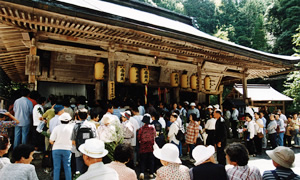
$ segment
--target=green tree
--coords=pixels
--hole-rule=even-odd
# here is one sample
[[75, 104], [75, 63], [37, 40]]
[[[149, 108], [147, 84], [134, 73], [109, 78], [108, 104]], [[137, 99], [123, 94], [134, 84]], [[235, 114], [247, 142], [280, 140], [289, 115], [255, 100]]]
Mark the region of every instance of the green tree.
[[184, 2], [185, 14], [192, 17], [194, 17], [197, 21], [198, 29], [209, 34], [213, 34], [217, 32], [216, 28], [219, 22], [218, 21], [216, 11], [216, 7], [213, 1], [209, 0], [187, 0]]
[[[287, 95], [293, 98], [294, 100], [292, 107], [289, 107], [289, 109], [295, 112], [296, 111], [300, 111], [300, 71], [294, 71], [288, 75], [288, 78], [284, 85], [287, 89], [283, 92]], [[297, 30], [299, 32], [292, 37], [293, 39], [293, 44], [297, 45], [296, 46], [294, 49], [296, 52], [295, 56], [300, 56], [300, 49], [299, 51], [300, 43], [300, 25]], [[296, 66], [296, 67], [300, 67], [300, 63], [299, 62]]]
[[292, 55], [294, 52], [293, 50], [292, 37], [296, 32], [296, 30], [300, 23], [300, 0], [277, 0], [272, 4], [271, 4], [268, 10], [267, 15], [269, 23], [267, 24], [268, 29], [275, 37], [276, 38], [274, 47], [273, 48], [273, 53], [280, 54]]

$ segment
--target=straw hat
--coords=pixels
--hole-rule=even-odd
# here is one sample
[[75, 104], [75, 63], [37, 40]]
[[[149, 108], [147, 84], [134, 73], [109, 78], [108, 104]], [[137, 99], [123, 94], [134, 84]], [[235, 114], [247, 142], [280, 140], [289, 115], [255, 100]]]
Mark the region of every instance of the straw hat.
[[210, 145], [207, 147], [206, 147], [202, 145], [199, 145], [195, 147], [192, 152], [192, 155], [196, 162], [194, 164], [195, 166], [199, 165], [208, 159], [215, 153], [215, 149], [214, 147]]
[[281, 146], [279, 146], [272, 150], [266, 151], [267, 154], [270, 158], [281, 166], [287, 168], [291, 168], [295, 165], [293, 165], [295, 158], [294, 152], [290, 148]]
[[92, 139], [87, 139], [84, 144], [80, 145], [79, 147], [79, 151], [84, 154], [92, 158], [101, 158], [107, 155], [108, 153], [108, 152], [105, 148], [104, 142], [96, 138], [90, 138]]
[[161, 148], [155, 149], [153, 153], [156, 158], [172, 163], [176, 163], [180, 164], [182, 163], [179, 157], [179, 151], [177, 146], [171, 143], [167, 143]]

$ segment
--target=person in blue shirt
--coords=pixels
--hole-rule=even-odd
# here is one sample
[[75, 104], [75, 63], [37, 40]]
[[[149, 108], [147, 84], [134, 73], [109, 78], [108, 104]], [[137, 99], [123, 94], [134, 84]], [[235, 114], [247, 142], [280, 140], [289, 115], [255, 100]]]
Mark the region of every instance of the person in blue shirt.
[[[31, 121], [30, 116], [32, 114], [33, 110], [33, 106], [32, 102], [26, 97], [29, 97], [30, 93], [31, 92], [27, 89], [24, 89], [20, 92], [22, 93], [22, 97], [18, 99], [14, 102], [14, 106], [13, 111], [14, 109], [16, 120], [17, 118], [20, 122], [17, 126], [16, 124], [15, 131], [14, 148], [18, 146], [21, 142], [21, 144], [26, 144], [27, 142], [27, 137], [30, 129], [30, 125]], [[22, 135], [22, 140], [21, 138]]]

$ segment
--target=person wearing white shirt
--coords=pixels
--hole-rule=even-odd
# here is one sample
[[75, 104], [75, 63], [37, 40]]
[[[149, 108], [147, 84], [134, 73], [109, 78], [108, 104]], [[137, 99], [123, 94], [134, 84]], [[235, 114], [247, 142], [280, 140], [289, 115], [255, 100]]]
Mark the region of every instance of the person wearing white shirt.
[[59, 118], [62, 124], [59, 125], [54, 128], [52, 133], [51, 134], [50, 139], [50, 143], [53, 144], [52, 150], [53, 160], [53, 168], [54, 166], [53, 175], [53, 179], [55, 180], [59, 180], [60, 178], [60, 174], [61, 164], [63, 165], [65, 177], [66, 180], [70, 180], [72, 179], [71, 166], [71, 154], [72, 144], [71, 137], [74, 126], [74, 123], [70, 124], [69, 123], [72, 119], [72, 118], [69, 113], [63, 113]]
[[265, 117], [263, 116], [265, 115], [263, 111], [260, 111], [260, 119], [262, 120], [263, 124], [264, 128], [263, 126], [263, 131], [264, 137], [262, 139], [262, 148], [265, 149], [266, 149], [267, 145], [267, 140], [266, 136], [267, 138], [266, 129], [267, 126], [266, 125], [267, 121]]
[[214, 134], [215, 136], [215, 129], [216, 119], [212, 117], [212, 113], [210, 116], [210, 119], [206, 122], [205, 127], [205, 131], [207, 134], [208, 135], [206, 141], [206, 145], [213, 145], [213, 147], [215, 143], [214, 138], [215, 140]]
[[51, 134], [53, 130], [53, 129], [57, 126], [61, 124], [60, 120], [58, 119], [60, 115], [64, 113], [64, 106], [60, 105], [55, 105], [54, 108], [55, 112], [55, 116], [51, 119], [49, 125], [49, 130]]
[[115, 115], [113, 115], [114, 110], [112, 105], [110, 104], [108, 104], [107, 107], [106, 115], [105, 113], [100, 121], [100, 125], [101, 124], [103, 119], [105, 118], [103, 117], [108, 117], [113, 121], [110, 123], [117, 125], [121, 126], [120, 125], [120, 121], [119, 118]]
[[139, 129], [145, 124], [142, 122], [143, 116], [139, 114], [139, 111], [136, 107], [132, 109], [133, 117], [132, 118], [137, 122], [139, 126], [138, 129]]
[[247, 123], [247, 127], [245, 128], [244, 129], [246, 136], [246, 146], [249, 152], [249, 155], [257, 156], [256, 155], [254, 147], [254, 143], [255, 127], [255, 123], [252, 119], [252, 116], [250, 114], [246, 114], [246, 119], [245, 126]]
[[172, 123], [169, 130], [168, 137], [169, 142], [174, 144], [177, 145], [178, 149], [179, 147], [179, 140], [175, 139], [177, 138], [175, 137], [179, 130], [179, 126], [180, 127], [177, 121], [178, 115], [176, 113], [172, 113], [174, 114], [171, 114], [170, 118], [170, 122], [172, 122]]
[[44, 110], [43, 106], [44, 106], [46, 102], [46, 98], [45, 97], [41, 97], [37, 99], [37, 104], [34, 106], [32, 115], [33, 117], [33, 132], [32, 140], [36, 150], [40, 150], [40, 151], [44, 150], [44, 136], [41, 134], [36, 130], [39, 125], [43, 122], [43, 118], [42, 115], [44, 114]]
[[261, 120], [258, 112], [256, 112], [254, 113], [255, 121], [254, 125], [255, 127], [255, 131], [254, 142], [257, 154], [259, 154], [259, 156], [262, 152], [262, 138], [257, 135], [259, 133], [263, 133], [263, 123], [262, 118]]

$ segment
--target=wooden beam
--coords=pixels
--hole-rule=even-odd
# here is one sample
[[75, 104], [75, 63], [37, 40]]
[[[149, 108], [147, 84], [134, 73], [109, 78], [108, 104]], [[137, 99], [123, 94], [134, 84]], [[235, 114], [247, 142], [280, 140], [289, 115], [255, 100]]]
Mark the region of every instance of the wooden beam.
[[242, 84], [243, 86], [243, 99], [246, 105], [247, 104], [249, 103], [246, 102], [248, 97], [247, 88], [247, 80], [246, 75], [247, 69], [245, 68], [243, 72]]
[[98, 50], [94, 50], [83, 48], [74, 47], [70, 46], [59, 45], [47, 43], [43, 43], [39, 42], [37, 44], [37, 48], [43, 50], [58, 52], [74, 54], [77, 54], [87, 56], [91, 56], [104, 58], [108, 58], [108, 52]]

